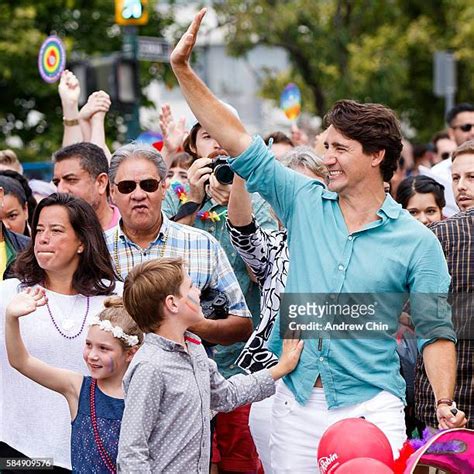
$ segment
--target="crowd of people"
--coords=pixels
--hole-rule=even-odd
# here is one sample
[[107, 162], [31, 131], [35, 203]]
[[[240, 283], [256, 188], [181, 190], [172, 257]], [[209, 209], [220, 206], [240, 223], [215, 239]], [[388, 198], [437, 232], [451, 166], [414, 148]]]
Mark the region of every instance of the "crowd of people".
[[[205, 10], [200, 11], [171, 54], [171, 66], [196, 121], [189, 131], [165, 104], [160, 115], [163, 149], [133, 141], [110, 153], [105, 141], [104, 120], [111, 104], [108, 94], [97, 90], [79, 110], [80, 83], [70, 71], [63, 72], [59, 86], [64, 128], [62, 147], [54, 154], [52, 184], [26, 180], [20, 161], [11, 149], [0, 152], [0, 458], [16, 460], [11, 472], [24, 472], [30, 460], [50, 458], [56, 472], [105, 472], [319, 473], [316, 451], [324, 431], [339, 420], [363, 416], [386, 434], [396, 460], [407, 437], [419, 436], [424, 429], [474, 428], [474, 361], [472, 305], [469, 298], [474, 289], [474, 104], [457, 104], [446, 116], [447, 129], [434, 134], [432, 146], [412, 148], [402, 135], [397, 115], [384, 105], [338, 100], [325, 116], [325, 129], [313, 139], [295, 126], [289, 135], [277, 130], [264, 138], [248, 134], [235, 109], [216, 98], [191, 68], [189, 60]], [[339, 336], [331, 331], [288, 332], [288, 298], [295, 294], [305, 304], [312, 295], [327, 295], [335, 299], [348, 295], [409, 295], [381, 306], [377, 317], [387, 323], [386, 337]], [[405, 353], [399, 341], [416, 337], [414, 355]]]

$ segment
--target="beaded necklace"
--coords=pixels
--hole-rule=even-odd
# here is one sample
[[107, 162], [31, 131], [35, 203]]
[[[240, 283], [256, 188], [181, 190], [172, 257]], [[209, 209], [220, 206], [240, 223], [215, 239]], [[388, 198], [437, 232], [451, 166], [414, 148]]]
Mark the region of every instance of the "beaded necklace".
[[[118, 246], [119, 240], [119, 230], [117, 226], [114, 236], [114, 241], [113, 245], [114, 249], [113, 251], [114, 255], [113, 255], [117, 273], [121, 278], [121, 266], [120, 262]], [[169, 233], [169, 229], [163, 237], [159, 256], [156, 258], [163, 258], [165, 251], [167, 243]], [[127, 259], [127, 275], [130, 271], [129, 258], [129, 246], [127, 242], [125, 244], [125, 251]], [[130, 253], [132, 261], [131, 267], [134, 268], [134, 263], [133, 252], [130, 248]]]
[[[221, 218], [227, 214], [227, 209], [217, 214], [215, 211], [199, 211], [196, 216], [196, 220], [204, 221], [209, 220], [212, 222], [217, 222], [221, 220]], [[178, 181], [173, 181], [170, 185], [173, 190], [179, 199], [180, 203], [183, 204], [189, 201], [188, 195], [182, 183]]]
[[60, 334], [62, 336], [67, 339], [71, 340], [77, 338], [82, 332], [84, 328], [89, 312], [90, 304], [89, 300], [89, 296], [87, 296], [86, 299], [86, 310], [80, 329], [78, 333], [72, 336], [67, 335], [62, 332], [59, 326], [56, 322], [54, 318], [48, 301], [46, 303], [46, 308], [55, 328]]
[[111, 459], [104, 446], [98, 430], [97, 420], [96, 416], [95, 399], [95, 390], [97, 383], [97, 379], [92, 379], [90, 387], [90, 410], [91, 422], [93, 430], [95, 442], [100, 456], [105, 465], [110, 473], [115, 474], [117, 473], [114, 462]]

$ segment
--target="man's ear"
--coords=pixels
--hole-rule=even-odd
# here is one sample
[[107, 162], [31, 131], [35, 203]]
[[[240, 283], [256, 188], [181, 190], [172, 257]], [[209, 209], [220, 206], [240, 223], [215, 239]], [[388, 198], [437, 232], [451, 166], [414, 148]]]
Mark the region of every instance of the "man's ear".
[[372, 161], [371, 163], [372, 167], [375, 167], [380, 165], [383, 160], [385, 156], [385, 149], [381, 149], [383, 150], [380, 150], [371, 154], [372, 156]]
[[169, 187], [167, 183], [167, 181], [166, 176], [165, 178], [161, 180], [161, 194], [163, 201], [165, 198], [166, 194]]
[[108, 175], [104, 172], [105, 173], [100, 173], [96, 178], [96, 182], [98, 186], [100, 195], [106, 194], [109, 181]]

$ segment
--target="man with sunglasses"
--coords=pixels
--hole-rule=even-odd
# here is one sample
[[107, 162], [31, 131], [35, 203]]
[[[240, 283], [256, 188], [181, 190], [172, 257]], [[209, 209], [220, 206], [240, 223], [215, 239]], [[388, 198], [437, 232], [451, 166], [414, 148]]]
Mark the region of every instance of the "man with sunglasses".
[[210, 343], [228, 345], [248, 338], [252, 330], [251, 316], [236, 277], [223, 250], [217, 241], [209, 233], [188, 226], [170, 221], [162, 211], [162, 204], [166, 191], [166, 179], [167, 169], [163, 158], [154, 148], [141, 144], [129, 144], [118, 149], [112, 156], [109, 172], [112, 199], [119, 209], [122, 217], [119, 224], [105, 233], [106, 242], [117, 272], [123, 280], [135, 265], [153, 259], [165, 257], [182, 257], [189, 273], [195, 285], [202, 290], [210, 288], [225, 293], [228, 299], [229, 314], [227, 318], [218, 320], [207, 319], [193, 328], [193, 332]]
[[431, 141], [433, 148], [434, 157], [433, 158], [433, 165], [441, 162], [450, 158], [451, 154], [456, 148], [456, 143], [450, 137], [448, 131], [444, 130], [436, 133], [433, 137]]
[[465, 142], [474, 138], [474, 105], [469, 103], [461, 103], [453, 107], [447, 114], [446, 119], [449, 128], [448, 131], [450, 138], [455, 141], [457, 146], [461, 145]]
[[[455, 142], [456, 146], [460, 146], [467, 141], [474, 138], [474, 105], [470, 103], [461, 103], [456, 105], [447, 113], [446, 118], [449, 138]], [[433, 178], [445, 187], [446, 206], [442, 212], [446, 217], [450, 217], [460, 211], [456, 203], [452, 189], [451, 171], [452, 163], [451, 157], [435, 165], [430, 169], [425, 168], [419, 172]]]

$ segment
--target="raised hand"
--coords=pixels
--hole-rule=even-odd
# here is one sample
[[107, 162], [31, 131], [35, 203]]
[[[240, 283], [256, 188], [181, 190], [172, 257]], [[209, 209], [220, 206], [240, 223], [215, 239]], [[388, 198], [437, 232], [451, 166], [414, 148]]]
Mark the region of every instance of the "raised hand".
[[17, 318], [28, 315], [33, 312], [39, 307], [45, 305], [47, 302], [47, 297], [44, 289], [37, 287], [32, 288], [27, 288], [26, 290], [19, 293], [12, 299], [6, 310], [6, 318]]
[[204, 7], [194, 18], [192, 22], [173, 50], [170, 56], [170, 62], [173, 69], [188, 66], [190, 56], [196, 41], [198, 32], [203, 18], [207, 11]]
[[95, 92], [90, 95], [87, 102], [80, 111], [79, 116], [80, 119], [85, 121], [90, 120], [93, 116], [97, 115], [98, 118], [104, 119], [106, 114], [109, 110], [111, 105], [111, 101], [109, 95], [105, 92], [101, 90]]
[[169, 104], [164, 104], [161, 109], [159, 117], [159, 124], [162, 132], [164, 144], [168, 153], [173, 153], [182, 146], [187, 133], [185, 126], [185, 117], [181, 117], [176, 123], [175, 121]]
[[77, 78], [72, 72], [68, 70], [64, 70], [61, 75], [58, 90], [61, 101], [63, 105], [77, 105], [79, 100], [80, 92], [80, 86], [79, 82]]

